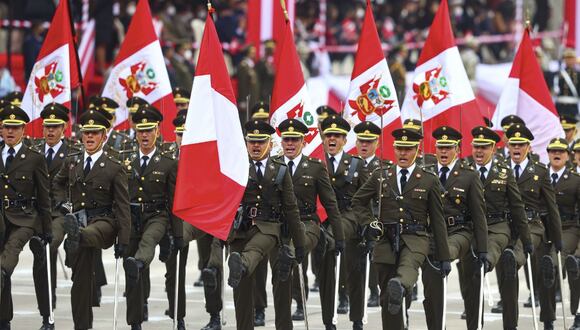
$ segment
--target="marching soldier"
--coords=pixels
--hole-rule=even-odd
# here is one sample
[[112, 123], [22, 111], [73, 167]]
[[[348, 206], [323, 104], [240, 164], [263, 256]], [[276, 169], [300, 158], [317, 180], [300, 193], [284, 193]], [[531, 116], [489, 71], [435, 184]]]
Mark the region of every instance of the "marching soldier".
[[572, 149], [574, 144], [575, 138], [577, 131], [576, 127], [578, 120], [576, 117], [568, 116], [569, 115], [564, 115], [560, 117], [560, 119], [561, 125], [565, 133], [565, 139], [569, 149]]
[[[416, 163], [423, 166], [428, 164], [433, 165], [437, 164], [437, 160], [435, 155], [423, 152], [422, 148], [424, 147], [422, 138], [419, 144], [419, 153], [416, 159]], [[410, 118], [405, 120], [403, 124], [403, 128], [408, 129], [414, 130], [423, 135], [422, 122], [419, 120]]]
[[514, 124], [518, 124], [525, 125], [524, 121], [519, 116], [515, 115], [509, 115], [502, 118], [502, 119], [500, 124], [503, 130], [503, 134], [500, 140], [504, 143], [504, 147], [497, 148], [496, 153], [497, 155], [503, 157], [499, 160], [509, 160], [509, 151], [507, 147], [508, 138], [506, 133], [509, 128]]
[[[381, 130], [377, 125], [369, 121], [363, 121], [355, 126], [353, 129], [357, 137], [356, 146], [358, 155], [362, 158], [364, 162], [363, 171], [365, 171], [367, 177], [371, 175], [374, 170], [382, 167], [389, 167], [393, 163], [387, 160], [382, 161], [376, 154], [376, 151], [378, 147]], [[378, 277], [374, 263], [371, 262], [369, 274], [369, 286], [370, 294], [367, 303], [367, 307], [378, 307], [379, 305]], [[372, 205], [373, 213], [376, 217], [378, 209], [378, 200], [374, 200]]]
[[[266, 123], [258, 121], [251, 121], [245, 124], [248, 153], [250, 157], [249, 167], [250, 177], [241, 204], [241, 208], [234, 223], [232, 237], [230, 242], [231, 252], [228, 262], [230, 271], [228, 280], [228, 284], [234, 289], [234, 300], [236, 311], [237, 329], [253, 329], [254, 325], [253, 310], [254, 305], [252, 293], [255, 267], [280, 243], [282, 229], [288, 230], [295, 247], [295, 258], [297, 262], [302, 262], [304, 255], [304, 226], [299, 220], [299, 213], [292, 187], [292, 180], [285, 164], [268, 157], [271, 146], [271, 136], [276, 130]], [[284, 271], [278, 265], [274, 265], [279, 272]], [[282, 253], [286, 254], [285, 248], [281, 248]], [[291, 257], [285, 254], [285, 258]]]
[[136, 140], [135, 131], [135, 124], [132, 119], [133, 114], [136, 113], [140, 106], [145, 105], [150, 105], [147, 101], [137, 96], [133, 96], [126, 101], [126, 107], [128, 110], [128, 120], [130, 124], [129, 128], [120, 132], [124, 134], [131, 140], [134, 145], [136, 143], [135, 138]]
[[[578, 301], [580, 297], [580, 286], [578, 262], [574, 254], [579, 242], [580, 234], [580, 227], [578, 221], [578, 210], [580, 206], [580, 176], [566, 167], [568, 160], [568, 140], [560, 138], [555, 138], [550, 141], [547, 148], [550, 161], [549, 171], [552, 184], [554, 188], [562, 224], [563, 246], [562, 255], [565, 259], [565, 267], [568, 272], [568, 280], [570, 288], [571, 305], [570, 308], [572, 314], [575, 315], [578, 307]], [[575, 326], [580, 326], [580, 316], [576, 315]]]
[[[343, 221], [344, 245], [335, 237], [334, 249], [330, 245], [320, 264], [318, 276], [319, 280], [321, 297], [330, 298], [330, 303], [321, 303], [332, 308], [333, 306], [335, 280], [345, 284], [346, 288], [344, 294], [348, 294], [350, 301], [350, 319], [353, 323], [353, 329], [362, 329], [362, 322], [364, 306], [364, 272], [368, 251], [367, 246], [361, 247], [361, 238], [359, 234], [359, 221], [356, 214], [352, 208], [352, 197], [368, 178], [368, 173], [363, 170], [364, 162], [361, 158], [347, 154], [343, 148], [346, 143], [346, 137], [350, 129], [350, 124], [338, 115], [331, 115], [321, 123], [326, 161], [332, 186], [334, 190]], [[335, 278], [336, 255], [327, 251], [333, 250], [340, 255], [340, 249], [344, 249], [342, 260], [341, 278]], [[332, 318], [334, 309], [323, 310], [323, 321], [327, 329], [333, 329]], [[342, 297], [343, 305], [347, 304], [346, 297]], [[332, 237], [332, 233], [328, 236]]]
[[264, 101], [260, 101], [254, 105], [251, 111], [251, 119], [254, 120], [260, 120], [264, 121], [269, 122], [269, 116], [270, 118], [269, 109], [269, 104], [265, 103]]
[[113, 149], [117, 151], [123, 151], [128, 148], [127, 144], [131, 143], [131, 139], [125, 134], [114, 129], [116, 122], [116, 111], [119, 106], [117, 102], [112, 99], [108, 97], [100, 96], [102, 97], [95, 97], [90, 101], [94, 108], [98, 108], [107, 112], [110, 114], [111, 120], [110, 118], [111, 125], [107, 133], [107, 139], [106, 144]]
[[3, 124], [2, 135], [5, 144], [1, 150], [2, 162], [0, 166], [0, 180], [4, 182], [0, 187], [1, 194], [3, 198], [2, 217], [0, 228], [0, 248], [1, 254], [0, 285], [1, 289], [0, 304], [0, 329], [9, 330], [11, 321], [13, 317], [13, 310], [11, 290], [11, 276], [18, 262], [20, 253], [25, 245], [35, 233], [45, 242], [52, 243], [52, 219], [50, 211], [49, 182], [46, 163], [43, 156], [38, 152], [22, 143], [25, 125], [30, 120], [25, 112], [17, 106], [11, 104], [4, 107], [0, 115]]
[[64, 226], [67, 237], [65, 241], [65, 250], [71, 262], [73, 271], [71, 294], [71, 304], [75, 329], [91, 329], [93, 318], [91, 304], [93, 297], [94, 265], [98, 250], [109, 248], [115, 243], [115, 258], [123, 257], [130, 240], [131, 226], [127, 177], [121, 164], [104, 154], [102, 147], [106, 139], [106, 132], [111, 123], [96, 110], [89, 110], [80, 117], [84, 153], [80, 154], [69, 154], [65, 163], [53, 181], [53, 193], [56, 201], [67, 210]]
[[559, 114], [574, 117], [578, 116], [578, 108], [580, 84], [580, 77], [578, 72], [575, 67], [576, 65], [576, 54], [574, 50], [569, 48], [564, 50], [563, 57], [565, 67], [559, 71], [559, 73], [554, 75], [553, 92], [555, 96], [555, 102], [556, 108]]
[[[55, 205], [54, 194], [50, 190], [50, 195], [52, 207], [51, 214], [53, 241], [45, 247], [46, 242], [38, 236], [33, 236], [30, 242], [30, 248], [33, 253], [33, 277], [38, 307], [43, 320], [41, 329], [49, 330], [54, 328], [54, 324], [50, 324], [49, 320], [50, 312], [49, 308], [48, 281], [45, 248], [50, 248], [50, 258], [52, 303], [53, 309], [56, 303], [56, 298], [55, 291], [56, 287], [57, 265], [56, 261], [57, 257], [58, 249], [64, 239], [64, 218], [62, 214]], [[57, 103], [51, 103], [44, 108], [40, 115], [43, 120], [43, 138], [37, 146], [37, 150], [44, 154], [48, 171], [49, 183], [50, 189], [53, 179], [60, 170], [67, 156], [71, 152], [79, 152], [71, 142], [64, 138], [64, 134], [69, 120], [68, 109], [62, 105]]]
[[[327, 170], [320, 160], [311, 158], [301, 154], [304, 146], [304, 137], [308, 132], [308, 127], [300, 121], [292, 119], [286, 119], [280, 123], [278, 128], [281, 133], [284, 155], [276, 158], [287, 165], [292, 180], [300, 214], [300, 218], [305, 227], [305, 236], [304, 251], [307, 255], [317, 246], [321, 231], [320, 220], [317, 213], [317, 198], [319, 198], [328, 216], [327, 220], [337, 241], [343, 241], [337, 245], [344, 246], [344, 238], [341, 219], [335, 195], [331, 185]], [[304, 309], [298, 275], [298, 267], [294, 267], [293, 274], [288, 281], [278, 283], [277, 293], [274, 297], [274, 303], [276, 311], [276, 329], [292, 329], [292, 320], [304, 320]], [[297, 304], [296, 312], [290, 317], [291, 299], [290, 292], [293, 285], [293, 296]]]
[[147, 107], [142, 107], [132, 117], [136, 131], [136, 136], [139, 146], [139, 152], [131, 156], [131, 160], [125, 161], [125, 166], [129, 179], [129, 193], [131, 204], [132, 230], [130, 243], [125, 254], [124, 266], [127, 286], [126, 290], [127, 306], [127, 323], [135, 330], [141, 329], [141, 324], [144, 320], [144, 304], [146, 297], [146, 290], [143, 279], [144, 272], [149, 266], [155, 255], [155, 248], [165, 233], [169, 222], [173, 224], [172, 228], [177, 230], [174, 237], [181, 237], [181, 220], [175, 218], [171, 212], [176, 176], [177, 162], [173, 159], [163, 155], [156, 147], [156, 139], [158, 135], [159, 125], [163, 118], [156, 112]]
[[[540, 319], [544, 324], [545, 329], [552, 329], [555, 318], [555, 293], [550, 291], [555, 281], [554, 262], [545, 247], [545, 243], [552, 243], [558, 253], [562, 248], [562, 235], [560, 218], [553, 187], [550, 183], [550, 179], [547, 168], [542, 164], [532, 160], [527, 157], [530, 147], [530, 143], [535, 137], [525, 125], [519, 124], [514, 124], [507, 130], [508, 146], [510, 157], [509, 164], [513, 171], [523, 200], [530, 230], [533, 247], [533, 252], [538, 262], [537, 268], [532, 270], [540, 280], [540, 274], [542, 281], [540, 287], [540, 304], [541, 308]], [[504, 308], [511, 303], [515, 312], [512, 316], [517, 316], [517, 300], [509, 302], [502, 300]], [[519, 241], [515, 253], [522, 255], [521, 244]], [[514, 281], [507, 284], [517, 286], [517, 274]], [[517, 317], [510, 326], [517, 327]], [[533, 273], [528, 276], [533, 283], [534, 275]], [[542, 212], [546, 214], [545, 220], [541, 218]]]
[[[510, 286], [511, 281], [517, 274], [517, 266], [513, 249], [515, 240], [520, 239], [524, 246], [531, 250], [531, 243], [529, 230], [523, 202], [513, 174], [509, 167], [502, 162], [496, 152], [495, 145], [500, 141], [500, 137], [488, 127], [479, 126], [472, 129], [472, 166], [475, 168], [483, 185], [488, 234], [486, 258], [489, 272], [497, 266], [499, 292], [502, 301], [517, 301], [518, 286]], [[480, 280], [479, 275], [481, 264], [474, 261], [470, 255], [464, 255], [460, 261], [460, 285], [465, 306], [467, 329], [473, 330], [478, 328], [478, 315], [480, 287]], [[509, 330], [513, 327], [509, 320], [513, 319], [513, 305], [509, 304], [503, 309], [504, 317], [504, 328]], [[525, 262], [521, 259], [520, 266]]]
[[184, 89], [180, 87], [175, 87], [173, 90], [173, 96], [177, 109], [178, 112], [182, 110], [187, 110], [189, 106], [190, 97], [191, 93], [189, 90]]
[[[473, 168], [464, 164], [458, 158], [462, 136], [460, 132], [449, 126], [441, 126], [433, 131], [432, 135], [436, 140], [436, 156], [439, 163], [432, 167], [434, 173], [438, 173], [443, 190], [441, 194], [447, 228], [449, 252], [450, 260], [463, 259], [473, 262], [473, 256], [487, 272], [487, 244], [488, 236], [482, 183]], [[440, 275], [428, 259], [422, 266], [422, 280], [424, 287], [424, 306], [428, 329], [442, 329], [443, 303], [440, 299], [445, 296], [442, 283], [439, 279]], [[472, 256], [472, 248], [476, 255]], [[470, 244], [474, 239], [475, 245]]]
[[[377, 241], [373, 251], [373, 262], [376, 263], [381, 289], [382, 324], [384, 329], [404, 329], [402, 313], [403, 296], [412, 289], [418, 278], [418, 270], [429, 253], [430, 232], [432, 233], [435, 245], [435, 257], [441, 264], [440, 268], [443, 278], [450, 272], [449, 251], [447, 240], [447, 233], [440, 194], [440, 184], [434, 174], [415, 163], [419, 144], [422, 136], [418, 131], [409, 129], [398, 129], [393, 131], [396, 164], [385, 170], [376, 170], [355, 195], [352, 200], [353, 210], [360, 215], [359, 219], [364, 228], [364, 238], [370, 241]], [[380, 218], [376, 221], [370, 221], [374, 218], [368, 207], [369, 203], [380, 196]]]

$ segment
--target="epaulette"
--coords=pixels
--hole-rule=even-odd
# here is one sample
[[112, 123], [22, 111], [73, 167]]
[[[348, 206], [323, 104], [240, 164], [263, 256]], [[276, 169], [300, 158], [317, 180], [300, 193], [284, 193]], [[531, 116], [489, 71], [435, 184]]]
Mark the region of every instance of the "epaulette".
[[539, 161], [534, 161], [534, 165], [536, 165], [542, 168], [547, 170], [547, 166], [543, 163]]
[[80, 155], [82, 155], [82, 150], [78, 150], [80, 151], [70, 152], [68, 153], [66, 157], [76, 157]]
[[272, 162], [275, 163], [276, 163], [283, 166], [287, 166], [284, 162], [284, 161], [274, 157], [271, 157]]
[[29, 150], [40, 155], [43, 155], [44, 157], [44, 155], [41, 151], [36, 148], [32, 146], [27, 146], [28, 150]]
[[437, 175], [435, 171], [431, 168], [427, 166], [416, 165], [426, 173], [432, 174], [433, 176], [437, 177]]
[[460, 168], [466, 170], [471, 171], [475, 171], [475, 168], [469, 164], [465, 162], [461, 162], [460, 164]]
[[176, 154], [175, 155], [176, 150], [167, 150], [162, 152], [161, 155], [171, 159], [173, 160], [177, 159]]
[[117, 164], [122, 165], [122, 162], [118, 159], [112, 156], [108, 155], [107, 154], [107, 158], [113, 162]]
[[320, 164], [322, 161], [320, 159], [311, 157], [306, 157], [307, 160], [311, 162]]
[[270, 157], [274, 160], [283, 161], [282, 158], [283, 160], [283, 155], [275, 155]]

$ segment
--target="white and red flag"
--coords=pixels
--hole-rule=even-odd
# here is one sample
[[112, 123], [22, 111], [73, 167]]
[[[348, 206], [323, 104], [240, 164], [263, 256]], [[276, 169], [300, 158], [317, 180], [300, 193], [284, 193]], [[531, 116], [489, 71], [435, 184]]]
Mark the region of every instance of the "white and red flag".
[[410, 118], [422, 120], [425, 151], [433, 153], [435, 142], [431, 134], [438, 126], [447, 125], [461, 131], [463, 138], [463, 152], [467, 155], [471, 154], [471, 129], [476, 126], [485, 124], [479, 110], [476, 100], [454, 39], [453, 32], [451, 27], [447, 0], [442, 0], [429, 31], [429, 34], [420, 55], [414, 74], [413, 82], [407, 91], [401, 111], [402, 120]]
[[[305, 155], [309, 155], [321, 145], [321, 139], [318, 131], [317, 124], [318, 124], [316, 111], [313, 109], [305, 82], [299, 58], [296, 49], [292, 31], [289, 22], [287, 22], [283, 41], [279, 48], [276, 64], [276, 72], [270, 108], [271, 117], [270, 122], [275, 129], [284, 119], [298, 119], [305, 123], [308, 127], [309, 131], [304, 138], [306, 145], [302, 151]], [[280, 150], [280, 132], [277, 132], [273, 137], [274, 146], [272, 150], [272, 154], [278, 154]]]
[[565, 0], [564, 9], [564, 21], [566, 25], [566, 29], [564, 29], [565, 35], [564, 34], [565, 43], [566, 47], [575, 48], [577, 53], [580, 54], [580, 4], [577, 3], [577, 0]]
[[[267, 40], [274, 40], [279, 46], [283, 39], [285, 26], [285, 17], [281, 7], [280, 0], [248, 0], [247, 22], [248, 28], [247, 34], [248, 38], [248, 43], [252, 44], [259, 50], [261, 43]], [[290, 24], [294, 23], [295, 9], [295, 0], [284, 0], [287, 8]], [[260, 57], [261, 51], [257, 51], [257, 56]]]
[[535, 153], [539, 154], [541, 161], [547, 163], [547, 155], [546, 148], [552, 138], [564, 136], [559, 117], [544, 77], [535, 55], [530, 38], [528, 29], [526, 29], [519, 47], [515, 56], [509, 77], [504, 87], [492, 119], [495, 130], [501, 130], [501, 120], [505, 117], [513, 114], [522, 118], [535, 137], [531, 144]]
[[69, 12], [68, 1], [61, 1], [56, 10], [53, 19], [30, 76], [23, 98], [21, 107], [28, 115], [31, 121], [27, 128], [27, 134], [34, 137], [42, 136], [40, 113], [47, 104], [54, 102], [60, 103], [70, 109], [71, 103], [71, 90], [79, 85], [78, 65]]
[[164, 120], [161, 124], [161, 130], [164, 140], [173, 141], [175, 137], [172, 121], [176, 114], [176, 106], [173, 99], [171, 86], [159, 41], [154, 29], [150, 8], [147, 0], [139, 0], [134, 14], [108, 79], [105, 85], [102, 95], [111, 98], [121, 106], [117, 109], [115, 128], [120, 129], [129, 128], [128, 117], [129, 112], [126, 106], [126, 101], [133, 96], [139, 96], [160, 110], [164, 116]]
[[211, 14], [208, 14], [199, 55], [181, 147], [173, 209], [174, 214], [198, 228], [222, 240], [227, 238], [248, 181], [248, 166], [249, 162], [238, 114], [235, 97], [228, 72], [224, 60], [222, 49]]
[[[381, 140], [382, 145], [378, 155], [387, 159], [393, 159], [393, 139], [390, 133], [393, 130], [401, 127], [400, 109], [391, 75], [383, 52], [369, 0], [367, 0], [367, 6], [360, 37], [351, 79], [350, 86], [344, 111], [344, 117], [353, 127], [363, 121], [370, 121], [381, 127], [382, 123], [383, 136]], [[349, 152], [355, 150], [356, 135], [352, 129], [347, 136], [347, 142], [344, 149]]]

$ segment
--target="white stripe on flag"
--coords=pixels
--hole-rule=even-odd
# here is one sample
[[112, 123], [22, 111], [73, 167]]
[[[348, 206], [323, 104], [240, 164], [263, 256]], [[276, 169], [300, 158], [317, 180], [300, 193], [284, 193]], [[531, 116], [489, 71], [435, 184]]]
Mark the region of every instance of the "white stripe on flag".
[[81, 74], [84, 76], [93, 56], [95, 47], [94, 43], [95, 39], [95, 20], [90, 20], [83, 31], [81, 41], [78, 49], [81, 65]]
[[273, 38], [273, 28], [274, 6], [274, 0], [260, 0], [260, 41], [268, 40]]

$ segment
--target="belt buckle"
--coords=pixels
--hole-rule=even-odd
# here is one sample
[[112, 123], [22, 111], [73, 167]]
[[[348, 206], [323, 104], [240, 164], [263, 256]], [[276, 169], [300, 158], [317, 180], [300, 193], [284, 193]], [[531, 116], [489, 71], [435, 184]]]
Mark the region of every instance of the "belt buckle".
[[447, 222], [449, 226], [454, 226], [455, 224], [455, 218], [452, 216], [451, 216], [447, 218]]
[[249, 209], [248, 216], [251, 218], [255, 218], [257, 215], [258, 211], [257, 207], [252, 207]]

